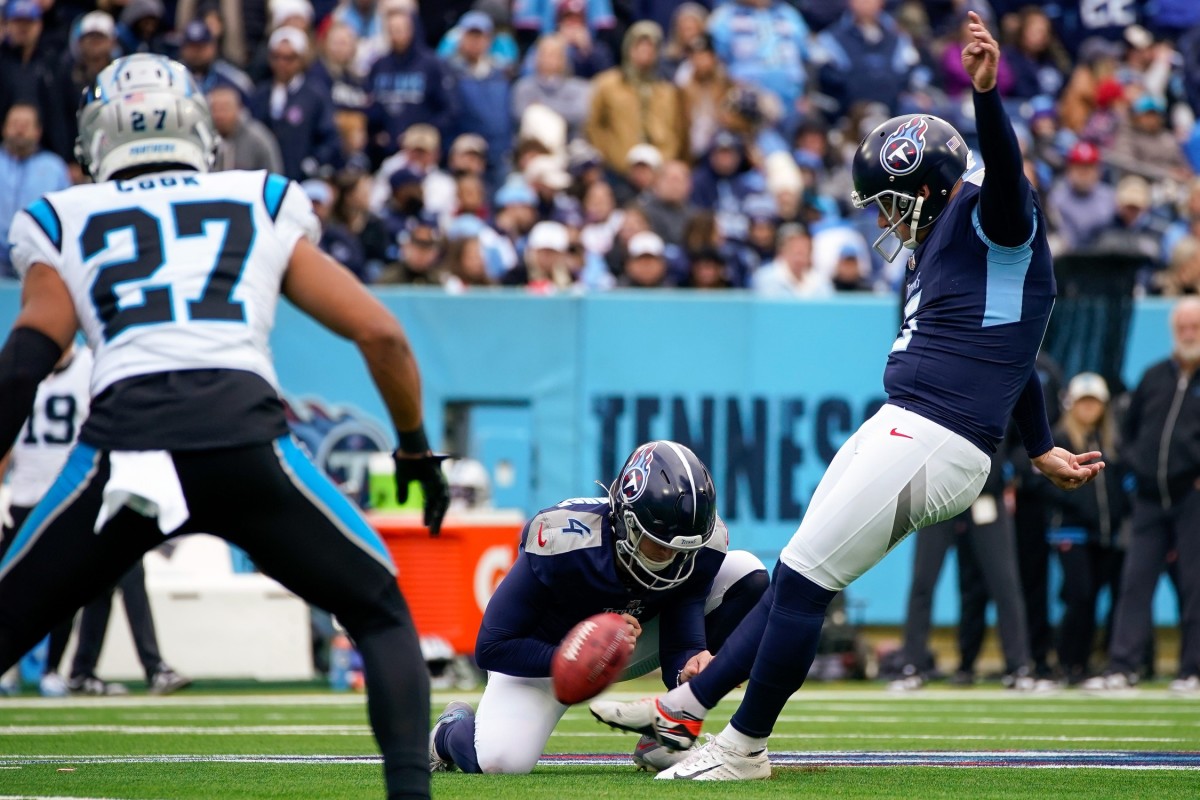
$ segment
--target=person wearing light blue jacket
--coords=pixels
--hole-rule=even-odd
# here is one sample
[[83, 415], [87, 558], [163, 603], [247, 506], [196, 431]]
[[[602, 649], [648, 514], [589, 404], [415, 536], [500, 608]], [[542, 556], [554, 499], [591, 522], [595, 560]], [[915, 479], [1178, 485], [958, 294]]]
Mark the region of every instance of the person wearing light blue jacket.
[[807, 82], [805, 63], [808, 56], [809, 28], [798, 11], [780, 0], [737, 0], [720, 6], [709, 16], [708, 31], [713, 40], [715, 51], [735, 81], [752, 85], [776, 95], [782, 105], [784, 122], [797, 116], [797, 102], [804, 96]]

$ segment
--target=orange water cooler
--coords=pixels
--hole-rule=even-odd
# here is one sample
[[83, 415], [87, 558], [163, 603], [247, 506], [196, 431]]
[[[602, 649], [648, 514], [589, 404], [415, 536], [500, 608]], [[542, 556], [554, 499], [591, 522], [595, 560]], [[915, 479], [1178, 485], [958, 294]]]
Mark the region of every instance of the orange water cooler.
[[472, 654], [484, 610], [495, 588], [514, 563], [524, 518], [518, 511], [485, 511], [448, 514], [438, 537], [431, 537], [422, 523], [420, 514], [409, 512], [369, 512], [367, 518], [380, 534], [398, 569], [398, 582], [413, 615], [420, 636], [437, 636], [446, 640], [457, 654]]

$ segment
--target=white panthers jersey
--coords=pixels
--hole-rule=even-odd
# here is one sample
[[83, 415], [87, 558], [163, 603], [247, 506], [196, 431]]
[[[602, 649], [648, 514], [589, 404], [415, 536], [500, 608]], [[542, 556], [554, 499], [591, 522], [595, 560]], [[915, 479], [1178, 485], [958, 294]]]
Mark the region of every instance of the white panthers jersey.
[[12, 449], [9, 476], [12, 505], [32, 508], [38, 503], [56, 478], [66, 460], [89, 410], [89, 385], [93, 364], [93, 354], [85, 347], [76, 347], [71, 361], [62, 369], [51, 374], [39, 385], [32, 413]]
[[265, 171], [230, 171], [215, 173], [172, 172], [74, 187], [44, 196], [15, 217], [10, 234], [12, 262], [22, 277], [32, 264], [43, 263], [57, 270], [71, 293], [80, 324], [96, 357], [91, 386], [93, 397], [121, 379], [148, 374], [201, 369], [228, 369], [252, 372], [278, 388], [268, 345], [281, 283], [294, 246], [302, 235], [316, 243], [321, 232], [310, 201], [297, 185]]

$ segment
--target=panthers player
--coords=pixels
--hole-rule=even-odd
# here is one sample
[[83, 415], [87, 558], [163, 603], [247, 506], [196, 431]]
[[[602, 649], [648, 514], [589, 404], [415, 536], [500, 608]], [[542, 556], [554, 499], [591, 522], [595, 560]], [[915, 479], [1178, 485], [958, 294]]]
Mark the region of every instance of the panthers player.
[[724, 731], [657, 778], [736, 780], [769, 777], [766, 741], [787, 699], [801, 686], [813, 660], [827, 606], [837, 593], [876, 563], [912, 530], [952, 517], [969, 507], [979, 494], [1010, 415], [1016, 419], [1026, 450], [1039, 470], [1061, 489], [1079, 488], [1104, 468], [1097, 452], [1076, 455], [1053, 445], [1034, 362], [1052, 308], [1055, 286], [1043, 215], [1023, 171], [1018, 144], [995, 88], [999, 48], [977, 14], [970, 13], [970, 40], [961, 55], [974, 86], [973, 100], [986, 172], [968, 173], [967, 145], [951, 126], [934, 116], [895, 117], [869, 133], [860, 146], [853, 162], [854, 203], [862, 209], [876, 203], [883, 235], [898, 233], [910, 255], [904, 325], [892, 348], [883, 379], [890, 401], [850, 437], [831, 462], [794, 537], [783, 550], [773, 586], [702, 674], [665, 696], [636, 703], [594, 702], [593, 714], [613, 726], [653, 734], [668, 747], [687, 747], [696, 739], [705, 714], [738, 683], [749, 679], [744, 700]]
[[37, 386], [81, 327], [95, 356], [91, 410], [62, 473], [22, 526], [0, 564], [0, 669], [6, 668], [54, 624], [116, 580], [164, 536], [203, 531], [220, 535], [247, 551], [260, 568], [306, 600], [337, 615], [355, 640], [364, 660], [370, 717], [383, 757], [388, 798], [428, 798], [428, 678], [412, 621], [395, 579], [395, 568], [376, 533], [290, 439], [267, 342], [280, 294], [360, 349], [399, 433], [398, 491], [404, 497], [411, 477], [425, 487], [426, 523], [436, 531], [448, 502], [444, 477], [423, 433], [419, 371], [401, 326], [349, 273], [315, 248], [319, 228], [310, 202], [298, 185], [264, 172], [209, 173], [216, 140], [207, 106], [184, 66], [160, 56], [139, 54], [117, 60], [99, 74], [80, 108], [78, 156], [97, 183], [47, 195], [16, 216], [11, 231], [12, 259], [23, 279], [22, 307], [0, 354], [0, 451], [7, 452], [29, 412]]
[[[583, 619], [606, 610], [622, 614], [636, 640], [630, 663], [620, 679], [634, 678], [660, 667], [668, 689], [687, 682], [699, 674], [743, 616], [756, 604], [769, 582], [761, 561], [746, 551], [728, 551], [728, 531], [716, 512], [715, 489], [707, 469], [691, 450], [673, 441], [652, 441], [635, 448], [605, 497], [566, 500], [533, 516], [523, 530], [520, 556], [489, 602], [477, 641], [476, 660], [490, 675], [476, 713], [464, 702], [451, 703], [432, 729], [429, 746], [430, 768], [436, 772], [456, 767], [466, 772], [529, 773], [567, 707], [556, 700], [549, 677], [552, 654], [567, 632]], [[635, 764], [655, 771], [684, 757], [644, 737], [634, 752]]]

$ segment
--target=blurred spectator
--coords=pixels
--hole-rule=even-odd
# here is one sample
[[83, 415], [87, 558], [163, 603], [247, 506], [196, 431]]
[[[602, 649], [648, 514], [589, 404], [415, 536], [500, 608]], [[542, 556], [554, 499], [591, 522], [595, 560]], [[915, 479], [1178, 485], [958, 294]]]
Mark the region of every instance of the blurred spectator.
[[623, 205], [639, 200], [648, 194], [653, 186], [663, 162], [662, 155], [658, 149], [649, 144], [640, 144], [632, 147], [626, 157], [628, 171], [623, 181], [619, 179], [614, 180], [618, 202]]
[[1055, 176], [1065, 168], [1067, 152], [1063, 141], [1072, 134], [1060, 132], [1058, 124], [1056, 107], [1052, 98], [1042, 95], [1031, 99], [1029, 103], [1029, 129], [1031, 137], [1027, 154], [1037, 160], [1039, 167], [1049, 168]]
[[682, 107], [676, 86], [657, 77], [657, 51], [662, 39], [661, 30], [653, 22], [639, 22], [631, 26], [624, 39], [622, 66], [604, 72], [594, 79], [591, 109], [586, 125], [587, 138], [599, 151], [609, 169], [624, 175], [626, 156], [634, 145], [644, 142], [654, 145], [665, 159], [676, 159], [687, 155]]
[[[510, 77], [515, 72], [520, 55], [519, 49], [511, 30], [511, 14], [505, 0], [477, 0], [471, 7], [473, 11], [478, 11], [487, 15], [493, 24], [493, 30], [487, 55], [490, 61], [500, 70]], [[437, 47], [437, 55], [443, 59], [447, 59], [458, 50], [460, 39], [464, 32], [463, 22], [466, 18], [465, 14], [457, 22], [442, 38]]]
[[1161, 247], [1163, 228], [1161, 221], [1151, 213], [1151, 190], [1147, 180], [1136, 175], [1126, 175], [1117, 185], [1115, 195], [1115, 214], [1107, 226], [1098, 231], [1090, 244], [1097, 251], [1128, 256], [1141, 260], [1142, 265], [1139, 269], [1138, 286], [1144, 289], [1152, 283], [1152, 274], [1163, 266]]
[[570, 271], [568, 261], [569, 235], [565, 226], [556, 221], [540, 221], [530, 230], [521, 263], [511, 269], [501, 277], [500, 283], [509, 286], [526, 286], [535, 291], [549, 291], [571, 287], [575, 282], [575, 277]]
[[466, 175], [481, 177], [485, 176], [488, 159], [488, 144], [480, 135], [465, 133], [455, 138], [448, 153], [447, 167], [451, 175], [456, 178]]
[[[594, 41], [597, 34], [609, 35], [617, 28], [611, 0], [513, 0], [513, 24], [519, 35], [527, 43], [539, 35], [553, 33], [556, 29], [565, 35], [574, 50], [585, 58], [601, 44], [606, 52], [609, 48], [601, 41]], [[588, 79], [612, 64], [611, 52], [608, 52], [608, 63], [591, 70], [577, 68], [576, 74]], [[574, 29], [567, 31], [568, 25]]]
[[818, 35], [812, 59], [819, 69], [821, 91], [833, 100], [840, 116], [845, 114], [853, 102], [874, 101], [884, 104], [893, 114], [898, 112], [901, 95], [908, 90], [913, 69], [919, 61], [919, 56], [910, 39], [883, 10], [883, 0], [848, 0], [848, 11], [838, 22]]
[[653, 230], [669, 245], [682, 245], [685, 222], [695, 210], [690, 204], [691, 186], [691, 175], [686, 163], [675, 160], [665, 163], [658, 173], [650, 193], [641, 200], [641, 206]]
[[1164, 232], [1163, 241], [1163, 254], [1164, 260], [1169, 260], [1176, 244], [1185, 237], [1190, 236], [1200, 239], [1200, 176], [1190, 182], [1187, 193], [1179, 209], [1179, 219], [1171, 223]]
[[748, 223], [747, 234], [743, 242], [730, 242], [737, 264], [734, 273], [743, 277], [751, 274], [763, 265], [775, 259], [779, 223], [778, 208], [772, 197], [768, 195], [751, 195], [742, 206]]
[[727, 66], [730, 76], [736, 81], [751, 85], [771, 94], [777, 99], [785, 120], [793, 119], [800, 110], [799, 101], [805, 95], [806, 77], [804, 63], [808, 55], [808, 27], [795, 8], [779, 0], [734, 0], [717, 8], [708, 19], [708, 30], [712, 37], [718, 57]]
[[311, 178], [302, 182], [301, 187], [312, 204], [314, 212], [321, 226], [320, 249], [345, 266], [358, 277], [360, 281], [367, 282], [362, 245], [346, 228], [332, 219], [335, 197], [334, 190], [325, 180]]
[[537, 196], [521, 176], [512, 176], [494, 195], [495, 215], [495, 228], [509, 240], [518, 255], [523, 251], [525, 238], [538, 220], [536, 208]]
[[702, 36], [706, 36], [705, 30], [709, 14], [709, 9], [697, 2], [686, 1], [681, 3], [669, 2], [662, 3], [666, 11], [671, 6], [675, 6], [668, 19], [659, 19], [653, 15], [641, 15], [638, 19], [649, 19], [657, 23], [667, 34], [667, 39], [662, 51], [660, 65], [663, 77], [669, 80], [675, 80], [678, 68], [689, 58], [691, 44]]
[[675, 80], [681, 89], [684, 112], [689, 138], [689, 154], [691, 161], [699, 160], [709, 151], [713, 138], [722, 125], [722, 108], [734, 84], [716, 55], [711, 36], [705, 33], [694, 38], [687, 46], [687, 60], [677, 71]]
[[1098, 595], [1108, 587], [1112, 606], [1118, 603], [1124, 546], [1121, 535], [1123, 523], [1129, 512], [1129, 502], [1122, 485], [1125, 475], [1118, 460], [1120, 455], [1107, 384], [1099, 374], [1086, 372], [1071, 378], [1063, 404], [1064, 412], [1054, 432], [1055, 445], [1076, 448], [1075, 452], [1099, 451], [1105, 455], [1106, 468], [1098, 478], [1075, 492], [1047, 491], [1052, 518], [1048, 539], [1058, 558], [1063, 574], [1061, 597], [1065, 607], [1059, 626], [1057, 651], [1060, 668], [1069, 685], [1079, 684], [1089, 676], [1089, 662], [1094, 643]]
[[512, 117], [519, 120], [530, 106], [536, 104], [543, 105], [557, 113], [566, 121], [568, 138], [573, 138], [579, 134], [589, 111], [591, 99], [591, 85], [588, 81], [572, 76], [567, 56], [565, 39], [557, 35], [542, 36], [538, 41], [533, 73], [519, 78], [512, 87]]
[[482, 178], [475, 174], [465, 173], [455, 179], [456, 185], [456, 200], [455, 215], [468, 214], [482, 219], [490, 216], [486, 200], [487, 196], [486, 186]]
[[608, 182], [600, 181], [590, 185], [584, 195], [582, 205], [584, 224], [581, 234], [581, 243], [588, 252], [603, 256], [611, 250], [616, 235], [621, 226], [623, 214], [617, 207], [612, 187]]
[[1083, 44], [1079, 51], [1077, 63], [1060, 97], [1059, 108], [1059, 118], [1062, 126], [1081, 135], [1093, 113], [1099, 109], [1108, 108], [1122, 97], [1122, 87], [1115, 77], [1122, 49], [1119, 44], [1094, 37]]
[[[218, 43], [222, 58], [243, 69], [250, 63], [255, 44], [262, 41], [266, 32], [267, 4], [264, 0], [178, 0], [174, 5], [174, 26], [179, 28], [194, 20], [202, 20], [208, 25]], [[104, 9], [105, 3], [101, 2], [100, 6]]]
[[69, 113], [62, 108], [61, 93], [65, 87], [60, 86], [52, 58], [59, 55], [49, 51], [42, 41], [43, 26], [41, 5], [35, 0], [8, 0], [3, 9], [3, 41], [0, 45], [0, 115], [5, 115], [15, 103], [24, 103], [36, 106], [41, 124], [41, 146], [64, 159], [72, 158], [74, 140], [68, 140], [66, 134], [72, 127], [65, 121], [66, 117], [75, 115], [73, 108]]
[[1139, 0], [1122, 2], [1109, 2], [1086, 5], [1082, 3], [1065, 3], [1060, 5], [1061, 12], [1055, 19], [1056, 30], [1065, 47], [1072, 56], [1078, 55], [1078, 60], [1082, 60], [1084, 50], [1090, 40], [1119, 44], [1125, 30], [1138, 22], [1139, 7], [1147, 4]]
[[1065, 77], [1070, 71], [1070, 60], [1061, 44], [1054, 35], [1049, 18], [1044, 10], [1037, 6], [1029, 5], [1019, 11], [1013, 44], [1005, 48], [1001, 64], [1007, 63], [1013, 77], [1011, 95], [1017, 98], [1030, 98], [1041, 95], [1056, 97], [1064, 85]]
[[626, 248], [626, 257], [621, 276], [617, 285], [628, 288], [660, 288], [668, 286], [664, 243], [658, 235], [650, 231], [643, 231], [631, 237]]
[[[93, 11], [81, 16], [72, 33], [68, 50], [62, 59], [57, 79], [60, 99], [58, 117], [67, 125], [62, 135], [66, 143], [74, 143], [78, 133], [78, 124], [76, 114], [82, 92], [91, 85], [98, 74], [112, 62], [117, 51], [115, 23], [110, 15], [103, 11]], [[83, 174], [72, 153], [66, 157], [75, 183], [82, 182]]]
[[725, 260], [718, 250], [710, 247], [689, 254], [688, 259], [690, 267], [687, 279], [682, 285], [686, 288], [699, 289], [728, 289], [731, 285]]
[[1177, 302], [1170, 315], [1173, 350], [1170, 357], [1149, 367], [1134, 392], [1122, 425], [1123, 453], [1135, 477], [1131, 535], [1126, 554], [1105, 674], [1084, 682], [1083, 688], [1094, 691], [1125, 691], [1134, 682], [1153, 632], [1152, 600], [1162, 572], [1173, 552], [1181, 607], [1181, 648], [1178, 679], [1169, 686], [1174, 693], [1200, 697], [1200, 538], [1194, 534], [1200, 530], [1200, 454], [1194, 444], [1200, 440], [1200, 298], [1190, 297]]
[[353, 32], [355, 39], [369, 39], [383, 34], [382, 17], [377, 0], [342, 0], [329, 16], [333, 25], [345, 25]]
[[872, 287], [868, 275], [864, 273], [859, 251], [853, 245], [845, 245], [838, 253], [832, 276], [832, 283], [835, 291], [842, 292], [870, 291]]
[[308, 54], [308, 39], [302, 32], [290, 27], [280, 27], [272, 34], [268, 44], [272, 77], [256, 89], [249, 106], [251, 114], [270, 129], [278, 142], [283, 161], [283, 174], [294, 180], [302, 180], [334, 165], [338, 158], [339, 142], [333, 116], [333, 105], [329, 96], [306, 80], [304, 72], [305, 60]]
[[1065, 248], [1072, 249], [1089, 244], [1095, 233], [1110, 224], [1115, 207], [1115, 193], [1112, 186], [1101, 179], [1100, 156], [1096, 147], [1089, 142], [1081, 141], [1075, 144], [1068, 153], [1066, 168], [1062, 178], [1056, 182], [1049, 192], [1048, 201]]
[[448, 241], [440, 269], [446, 276], [446, 289], [451, 292], [461, 292], [470, 287], [490, 286], [494, 284], [487, 270], [482, 247], [479, 238], [473, 237], [452, 238]]
[[707, 158], [696, 166], [693, 172], [692, 204], [698, 207], [713, 209], [717, 215], [718, 223], [726, 238], [745, 239], [747, 224], [742, 205], [746, 198], [766, 191], [766, 183], [761, 174], [754, 170], [741, 139], [730, 131], [717, 132]]
[[556, 222], [565, 222], [568, 218], [579, 214], [578, 203], [565, 191], [571, 184], [571, 177], [562, 167], [555, 157], [548, 155], [539, 155], [528, 161], [523, 171], [523, 177], [537, 197], [537, 215], [540, 220], [552, 220]]
[[390, 243], [397, 243], [408, 228], [410, 221], [424, 214], [426, 210], [421, 175], [410, 167], [404, 166], [393, 171], [389, 177], [390, 197], [382, 210], [380, 215], [388, 235], [389, 247], [389, 259], [395, 260]]
[[[71, 183], [65, 162], [54, 153], [40, 150], [41, 124], [37, 107], [29, 104], [20, 103], [10, 106], [4, 118], [0, 156], [0, 242], [7, 242], [10, 225], [15, 214], [46, 193], [67, 188]], [[9, 256], [9, 248], [3, 245], [0, 249], [0, 277], [16, 278]]]
[[[357, 40], [353, 28], [347, 24], [335, 22], [327, 28], [322, 38], [319, 55], [309, 68], [308, 75], [316, 83], [324, 85], [334, 104], [336, 117], [340, 118], [349, 113], [365, 118], [369, 102], [364, 83], [355, 68], [355, 51]], [[344, 123], [339, 122], [339, 131]]]
[[[960, 17], [957, 29], [957, 40], [947, 45], [943, 51], [940, 64], [941, 87], [951, 99], [958, 99], [971, 90], [972, 82], [962, 62], [962, 49], [974, 39], [969, 28], [971, 22], [970, 17], [965, 12]], [[1000, 58], [997, 69], [996, 89], [1005, 98], [1011, 94], [1014, 82], [1014, 77], [1007, 58]]]
[[379, 279], [380, 284], [400, 284], [420, 286], [440, 286], [445, 283], [446, 277], [440, 266], [442, 239], [436, 218], [425, 214], [418, 214], [409, 218], [399, 236], [400, 254], [399, 260], [386, 266]]
[[[615, 61], [612, 50], [605, 41], [595, 39], [585, 19], [586, 0], [561, 0], [557, 5], [556, 25], [542, 35], [554, 34], [561, 38], [566, 47], [566, 57], [572, 74], [580, 78], [589, 80], [615, 65]], [[521, 74], [526, 75], [533, 71], [539, 48], [536, 42], [526, 53], [520, 69]]]
[[414, 37], [413, 17], [410, 13], [397, 7], [389, 7], [386, 16], [386, 35], [390, 50], [378, 59], [371, 68], [366, 81], [371, 100], [369, 112], [372, 141], [377, 151], [377, 158], [389, 153], [404, 131], [416, 124], [423, 123], [433, 125], [443, 137], [451, 135], [459, 111], [452, 77], [436, 56]]
[[391, 176], [399, 169], [406, 168], [420, 176], [423, 187], [423, 206], [425, 210], [438, 215], [448, 215], [453, 213], [456, 201], [457, 191], [453, 178], [438, 168], [442, 138], [437, 129], [431, 125], [419, 123], [406, 130], [400, 138], [401, 150], [382, 163], [376, 173], [375, 184], [372, 195], [372, 208], [379, 212], [393, 191]]
[[161, 0], [129, 0], [120, 14], [117, 32], [119, 42], [124, 55], [146, 52], [175, 56], [166, 36], [170, 26], [165, 19], [165, 9]]
[[212, 32], [202, 20], [194, 20], [185, 26], [182, 36], [179, 59], [189, 70], [201, 91], [206, 95], [219, 86], [231, 86], [240, 92], [243, 104], [248, 101], [254, 90], [254, 86], [250, 79], [242, 70], [219, 58], [217, 44]]
[[[314, 11], [310, 0], [271, 0], [270, 6], [269, 32], [273, 33], [282, 28], [291, 28], [303, 34], [311, 46]], [[258, 40], [246, 69], [252, 80], [259, 83], [271, 74], [270, 53], [270, 36]]]
[[641, 209], [637, 204], [631, 203], [621, 208], [619, 212], [621, 219], [616, 235], [605, 259], [611, 273], [617, 277], [619, 286], [621, 284], [630, 244], [634, 237], [642, 233], [652, 233], [649, 223]]
[[1133, 25], [1125, 29], [1123, 37], [1127, 46], [1124, 59], [1118, 71], [1118, 77], [1124, 86], [1141, 94], [1146, 94], [1166, 98], [1178, 55], [1169, 42], [1156, 43], [1154, 35], [1141, 25]]
[[1108, 161], [1126, 172], [1133, 172], [1155, 179], [1169, 178], [1179, 182], [1187, 182], [1191, 176], [1191, 169], [1176, 138], [1165, 125], [1166, 103], [1161, 97], [1143, 94], [1133, 101], [1129, 122], [1119, 127], [1116, 138], [1108, 154]]
[[1200, 295], [1200, 239], [1193, 236], [1187, 236], [1179, 241], [1172, 250], [1168, 262], [1168, 269], [1158, 275], [1157, 289], [1165, 296]]
[[481, 11], [472, 11], [464, 15], [458, 26], [462, 31], [456, 52], [448, 62], [454, 74], [460, 111], [454, 123], [456, 133], [472, 133], [481, 136], [487, 143], [490, 156], [489, 175], [492, 183], [499, 183], [512, 146], [513, 127], [510, 115], [510, 90], [508, 78], [491, 60], [489, 54], [493, 25], [491, 18]]
[[284, 167], [279, 146], [271, 131], [259, 121], [253, 118], [243, 106], [241, 93], [232, 85], [214, 87], [207, 95], [215, 129], [221, 138], [218, 148], [215, 170], [230, 170], [234, 169], [255, 170], [264, 169], [274, 173], [283, 174]]
[[356, 255], [360, 260], [355, 267], [343, 261], [366, 282], [376, 282], [388, 257], [389, 241], [387, 230], [382, 220], [370, 210], [369, 201], [372, 184], [371, 176], [364, 172], [347, 171], [338, 177], [338, 190], [331, 214], [332, 223], [342, 227], [359, 244], [360, 250]]
[[832, 285], [828, 279], [815, 273], [812, 268], [812, 240], [808, 229], [802, 224], [793, 223], [782, 226], [778, 234], [778, 257], [769, 264], [762, 267], [751, 276], [751, 288], [758, 294], [764, 296], [783, 297], [824, 298], [833, 295]]

